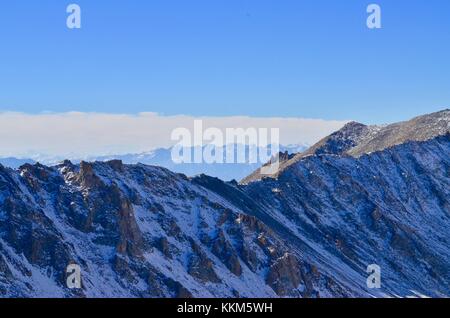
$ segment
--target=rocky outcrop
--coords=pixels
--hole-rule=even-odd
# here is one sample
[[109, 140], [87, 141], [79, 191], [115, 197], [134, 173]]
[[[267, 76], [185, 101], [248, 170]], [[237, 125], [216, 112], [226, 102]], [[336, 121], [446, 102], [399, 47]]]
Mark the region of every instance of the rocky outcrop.
[[136, 222], [133, 209], [131, 203], [126, 200], [123, 200], [119, 209], [118, 214], [119, 240], [117, 248], [118, 253], [122, 254], [126, 254], [131, 257], [142, 257], [142, 249], [145, 248], [143, 239], [140, 231]]
[[205, 283], [206, 282], [217, 283], [221, 282], [214, 269], [214, 264], [194, 241], [191, 241], [192, 251], [193, 253], [190, 255], [188, 271], [189, 274], [197, 279], [201, 282]]
[[212, 247], [212, 251], [225, 265], [234, 275], [239, 276], [242, 274], [242, 270], [238, 256], [236, 252], [232, 246], [225, 237], [223, 231], [219, 230], [219, 233], [217, 237], [214, 241]]
[[276, 260], [275, 260], [274, 264], [270, 266], [266, 281], [275, 291], [279, 296], [299, 296], [300, 294], [299, 290], [302, 279], [300, 269], [300, 265], [296, 258], [291, 254], [286, 254]]

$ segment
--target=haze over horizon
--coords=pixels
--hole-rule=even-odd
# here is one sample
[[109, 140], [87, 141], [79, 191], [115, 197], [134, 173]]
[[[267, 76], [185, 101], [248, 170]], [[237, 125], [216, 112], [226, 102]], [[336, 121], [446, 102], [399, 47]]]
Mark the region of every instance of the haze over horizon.
[[174, 129], [183, 127], [193, 131], [194, 120], [202, 119], [204, 129], [212, 127], [220, 129], [224, 134], [227, 128], [280, 128], [280, 138], [279, 143], [283, 145], [298, 144], [311, 144], [342, 127], [347, 121], [328, 121], [317, 119], [287, 118], [270, 118], [241, 116], [229, 117], [162, 116], [154, 113], [145, 113], [134, 115], [90, 113], [53, 113], [33, 115], [21, 113], [0, 113], [0, 133], [3, 137], [0, 141], [0, 157], [16, 157], [29, 158], [38, 155], [45, 155], [69, 158], [78, 158], [116, 154], [139, 153], [159, 148], [165, 148], [173, 146], [177, 141], [171, 139], [171, 134]]

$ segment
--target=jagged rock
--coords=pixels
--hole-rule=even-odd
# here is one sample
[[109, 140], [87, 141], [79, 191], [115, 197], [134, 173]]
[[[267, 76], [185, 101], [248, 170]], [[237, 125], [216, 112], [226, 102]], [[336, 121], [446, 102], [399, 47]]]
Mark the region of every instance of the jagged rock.
[[302, 282], [301, 274], [298, 260], [291, 254], [287, 254], [282, 257], [276, 260], [274, 264], [270, 268], [267, 277], [266, 281], [275, 291], [279, 296], [297, 296], [300, 294], [297, 290]]
[[111, 160], [106, 162], [112, 169], [118, 172], [123, 172], [123, 162], [120, 160]]
[[237, 276], [239, 276], [242, 274], [242, 270], [237, 253], [225, 237], [223, 231], [219, 230], [218, 237], [213, 241], [212, 251], [225, 265], [231, 272]]
[[129, 284], [133, 284], [137, 283], [137, 280], [130, 266], [129, 262], [122, 256], [118, 255], [116, 255], [113, 260], [113, 263], [114, 269], [120, 277], [124, 280]]
[[0, 255], [0, 280], [6, 281], [14, 279], [12, 273], [2, 255]]
[[103, 185], [100, 179], [97, 175], [95, 175], [94, 169], [92, 164], [82, 161], [80, 164], [80, 172], [78, 176], [78, 181], [80, 185], [88, 189], [91, 188], [101, 187]]
[[193, 297], [192, 293], [183, 286], [180, 284], [178, 284], [177, 287], [174, 297], [177, 298], [185, 299], [189, 298], [193, 298]]
[[161, 237], [157, 239], [156, 248], [163, 253], [163, 255], [170, 259], [172, 259], [172, 255], [170, 245], [166, 237]]
[[213, 263], [206, 255], [197, 244], [193, 241], [191, 241], [192, 251], [190, 258], [189, 264], [188, 273], [202, 282], [206, 282], [219, 283], [221, 282], [214, 269]]
[[258, 263], [258, 258], [255, 251], [250, 248], [245, 244], [243, 244], [241, 248], [241, 256], [245, 264], [249, 267], [251, 271], [256, 272], [258, 269], [259, 261]]
[[133, 209], [130, 203], [126, 200], [124, 200], [121, 205], [121, 208], [118, 213], [118, 222], [120, 239], [117, 248], [118, 253], [130, 255], [128, 256], [132, 257], [142, 257], [142, 249], [144, 248], [142, 235], [136, 222]]

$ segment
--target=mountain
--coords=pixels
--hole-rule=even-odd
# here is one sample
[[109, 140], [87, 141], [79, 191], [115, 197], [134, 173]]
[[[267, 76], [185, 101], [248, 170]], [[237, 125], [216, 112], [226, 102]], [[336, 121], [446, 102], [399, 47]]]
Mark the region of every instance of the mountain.
[[[399, 139], [396, 132], [370, 137], [363, 125], [352, 123], [302, 154], [284, 157], [283, 167], [276, 176], [239, 184], [204, 175], [190, 178], [163, 168], [139, 164], [128, 165], [118, 161], [73, 164], [69, 160], [51, 168], [38, 164], [27, 164], [15, 170], [0, 166], [0, 296], [5, 297], [365, 297], [450, 297], [450, 131], [441, 128], [449, 125], [448, 111], [423, 117]], [[73, 290], [66, 287], [66, 266], [77, 263], [82, 269], [82, 288]], [[376, 264], [381, 268], [381, 289], [370, 289], [367, 285], [367, 265]], [[354, 149], [365, 149], [360, 155], [353, 154]]]
[[[262, 166], [265, 162], [261, 161], [259, 157], [256, 163], [250, 163], [249, 156], [250, 150], [250, 146], [245, 146], [246, 161], [244, 163], [216, 163], [212, 164], [202, 163], [186, 163], [176, 164], [172, 159], [172, 148], [159, 148], [152, 151], [135, 154], [114, 155], [102, 156], [93, 156], [82, 159], [76, 157], [71, 159], [72, 162], [79, 163], [84, 160], [87, 161], [103, 161], [120, 160], [126, 164], [137, 164], [139, 163], [163, 167], [175, 172], [184, 174], [191, 177], [202, 174], [206, 174], [215, 177], [217, 177], [225, 181], [240, 180], [247, 176], [252, 172]], [[47, 165], [53, 166], [64, 160], [63, 158], [41, 155], [37, 155], [30, 159], [0, 158], [0, 164], [15, 169], [26, 163], [33, 163], [38, 162]], [[294, 154], [305, 150], [307, 145], [290, 145], [286, 146], [280, 145], [279, 147], [280, 151]], [[255, 147], [256, 153], [263, 152], [270, 153], [271, 146], [267, 147]], [[237, 145], [228, 146], [228, 151], [232, 150], [236, 152]], [[226, 155], [227, 147], [218, 147], [217, 149], [222, 151]], [[192, 147], [185, 150], [193, 154], [195, 148]], [[204, 147], [199, 150], [204, 151]], [[226, 161], [224, 154], [224, 162]]]
[[[450, 131], [450, 110], [447, 109], [442, 111], [417, 117], [408, 121], [380, 126], [369, 126], [355, 122], [351, 122], [347, 124], [340, 130], [326, 137], [314, 145], [303, 152], [300, 152], [288, 160], [281, 160], [281, 171], [302, 159], [308, 156], [330, 154], [328, 155], [350, 156], [357, 157], [379, 151], [411, 141], [425, 141], [437, 136], [448, 134]], [[267, 176], [261, 176], [259, 168], [242, 180], [242, 183], [249, 183]]]
[[15, 169], [16, 169], [25, 164], [34, 164], [35, 162], [34, 160], [30, 159], [20, 159], [12, 157], [6, 157], [4, 158], [0, 158], [0, 163], [1, 165]]
[[[237, 152], [238, 145], [229, 145], [227, 146], [217, 147], [217, 151], [222, 151], [224, 155], [223, 163], [215, 163], [211, 164], [205, 163], [175, 163], [172, 159], [172, 148], [161, 148], [150, 152], [138, 154], [117, 155], [96, 157], [90, 157], [87, 161], [101, 161], [120, 160], [126, 164], [135, 164], [140, 163], [144, 164], [164, 167], [174, 172], [181, 173], [191, 177], [198, 175], [203, 174], [219, 178], [225, 181], [240, 180], [248, 175], [255, 170], [262, 166], [265, 162], [258, 159], [256, 163], [251, 163], [249, 159], [250, 147], [246, 146], [244, 147], [246, 158], [245, 163], [227, 163], [225, 158], [227, 151]], [[290, 154], [294, 154], [305, 150], [308, 146], [300, 145], [290, 145], [286, 146], [280, 145], [279, 150]], [[259, 152], [270, 153], [271, 145], [268, 147], [254, 147], [255, 151]], [[193, 146], [185, 150], [193, 154], [195, 150]], [[205, 148], [196, 147], [202, 152]]]

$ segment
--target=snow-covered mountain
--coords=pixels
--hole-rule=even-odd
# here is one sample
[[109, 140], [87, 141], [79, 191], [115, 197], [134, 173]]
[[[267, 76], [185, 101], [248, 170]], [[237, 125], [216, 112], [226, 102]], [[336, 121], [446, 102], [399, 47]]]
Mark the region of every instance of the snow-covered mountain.
[[[237, 154], [238, 145], [229, 145], [226, 147], [217, 147], [216, 151], [221, 151], [224, 155], [223, 163], [175, 163], [172, 158], [172, 148], [160, 148], [153, 151], [139, 154], [116, 155], [96, 157], [91, 157], [86, 161], [101, 161], [120, 160], [126, 164], [136, 164], [140, 163], [148, 165], [158, 166], [166, 168], [174, 172], [181, 173], [191, 177], [203, 174], [218, 178], [225, 181], [240, 180], [247, 176], [252, 172], [266, 163], [257, 158], [257, 162], [251, 163], [249, 159], [250, 147], [246, 146], [244, 147], [246, 158], [245, 163], [227, 163], [225, 158], [227, 151]], [[286, 146], [280, 145], [279, 150], [284, 153], [295, 154], [307, 150], [307, 145], [290, 145]], [[267, 147], [255, 147], [254, 150], [258, 153], [262, 152], [269, 153], [272, 146]], [[193, 154], [196, 149], [192, 147], [185, 150]], [[197, 147], [202, 153], [205, 147]]]
[[[54, 167], [27, 164], [16, 170], [0, 167], [0, 297], [70, 296], [105, 297], [323, 297], [450, 296], [450, 135], [448, 111], [427, 115], [399, 139], [395, 132], [383, 136], [354, 122], [302, 154], [287, 157], [280, 172], [271, 178], [253, 178], [244, 184], [223, 181], [206, 175], [190, 178], [163, 168], [139, 164], [128, 165], [119, 160], [76, 164], [66, 161]], [[74, 263], [82, 267], [82, 289], [74, 290], [66, 288], [66, 266]], [[369, 289], [366, 283], [370, 263], [381, 267], [381, 289]], [[365, 151], [353, 151], [363, 144]]]
[[1, 165], [15, 169], [16, 169], [25, 164], [34, 164], [35, 162], [34, 160], [30, 159], [20, 159], [13, 157], [3, 157], [5, 158], [0, 158], [0, 163]]
[[[282, 162], [281, 168], [275, 177], [286, 168], [304, 158], [313, 155], [321, 155], [352, 156], [357, 158], [363, 155], [382, 150], [411, 141], [425, 141], [435, 137], [447, 134], [450, 130], [450, 110], [447, 109], [442, 111], [421, 116], [412, 119], [408, 121], [380, 126], [369, 126], [355, 122], [351, 122], [347, 124], [340, 130], [326, 137], [305, 151], [297, 153], [295, 156], [291, 156]], [[261, 176], [258, 169], [242, 180], [242, 183], [249, 183], [267, 176], [265, 175]]]
[[[225, 181], [237, 180], [241, 180], [260, 167], [265, 163], [258, 158], [257, 162], [251, 163], [249, 159], [250, 146], [245, 146], [246, 162], [242, 163], [215, 163], [211, 164], [205, 163], [185, 163], [177, 164], [172, 159], [172, 148], [159, 148], [152, 151], [135, 154], [96, 156], [81, 159], [75, 156], [69, 159], [74, 163], [79, 163], [82, 161], [100, 161], [104, 162], [114, 160], [120, 160], [125, 164], [136, 164], [140, 163], [148, 165], [158, 166], [166, 168], [174, 172], [182, 173], [190, 177], [203, 174], [219, 178]], [[26, 163], [34, 163], [38, 162], [45, 165], [52, 166], [56, 165], [64, 160], [64, 158], [41, 155], [36, 155], [29, 159], [5, 158], [0, 158], [0, 164], [15, 169]], [[279, 146], [279, 150], [284, 153], [295, 154], [307, 150], [307, 145], [297, 145]], [[233, 145], [226, 147], [217, 147], [217, 150], [222, 151], [225, 155], [227, 150], [236, 153], [237, 145]], [[264, 152], [269, 153], [272, 146], [267, 147], [255, 147], [256, 153]], [[185, 150], [192, 153], [196, 148], [192, 147]], [[199, 150], [204, 151], [204, 147]]]

